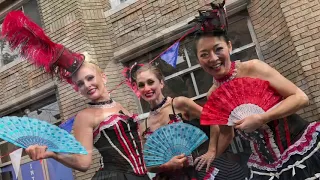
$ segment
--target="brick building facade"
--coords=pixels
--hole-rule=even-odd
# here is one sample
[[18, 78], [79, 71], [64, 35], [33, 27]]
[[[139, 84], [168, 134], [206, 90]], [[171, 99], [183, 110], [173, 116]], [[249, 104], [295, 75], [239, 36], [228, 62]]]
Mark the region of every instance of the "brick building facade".
[[[67, 0], [0, 0], [0, 23], [7, 12], [13, 9], [21, 9], [43, 27], [52, 40], [62, 44], [74, 51], [86, 51], [95, 58], [108, 77], [108, 88], [112, 89], [123, 80], [121, 73], [124, 66], [128, 66], [135, 62], [146, 62], [151, 60], [185, 33], [191, 26], [186, 24], [198, 14], [197, 10], [204, 7], [205, 0]], [[229, 33], [233, 46], [232, 59], [240, 59], [244, 61], [249, 59], [258, 58], [268, 63], [305, 91], [311, 100], [309, 106], [299, 112], [302, 116], [310, 121], [318, 120], [320, 116], [320, 63], [319, 59], [320, 49], [320, 0], [314, 0], [227, 0], [227, 7], [230, 26]], [[18, 56], [6, 54], [6, 49], [0, 46], [0, 82], [2, 86], [0, 90], [0, 116], [11, 115], [26, 115], [26, 109], [39, 116], [38, 109], [51, 113], [55, 119], [52, 123], [58, 124], [73, 116], [80, 110], [86, 107], [86, 101], [82, 98], [68, 85], [56, 81], [25, 61], [20, 61]], [[197, 103], [201, 104], [205, 102], [206, 91], [211, 87], [212, 78], [202, 71], [196, 59], [193, 49], [192, 38], [187, 38], [181, 42], [177, 68], [172, 68], [160, 60], [155, 61], [163, 70], [166, 77], [166, 94], [172, 96], [182, 95], [193, 98]], [[145, 113], [149, 110], [145, 102], [139, 101], [127, 87], [122, 85], [110, 95], [132, 112]], [[74, 179], [90, 179], [99, 166], [99, 154], [95, 153], [93, 166], [88, 172], [84, 173], [73, 171]], [[5, 154], [14, 148], [3, 141], [0, 144], [0, 154]], [[1, 158], [1, 168], [10, 165], [10, 159]], [[27, 157], [23, 157], [22, 164], [30, 161]]]

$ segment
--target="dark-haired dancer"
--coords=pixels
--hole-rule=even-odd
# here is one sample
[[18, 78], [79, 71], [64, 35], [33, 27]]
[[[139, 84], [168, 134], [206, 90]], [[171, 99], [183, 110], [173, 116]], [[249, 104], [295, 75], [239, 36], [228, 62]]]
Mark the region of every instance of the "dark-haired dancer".
[[[320, 140], [319, 136], [320, 126], [319, 122], [308, 123], [295, 113], [302, 108], [308, 105], [308, 98], [304, 92], [274, 69], [262, 61], [256, 59], [243, 62], [237, 61], [233, 63], [230, 59], [230, 54], [232, 50], [232, 46], [227, 35], [227, 24], [225, 12], [222, 5], [214, 6], [214, 10], [202, 12], [197, 20], [200, 26], [199, 31], [196, 33], [195, 42], [199, 63], [203, 69], [214, 77], [215, 81], [208, 94], [209, 94], [223, 84], [236, 78], [241, 78], [246, 77], [255, 78], [268, 83], [271, 88], [284, 99], [278, 106], [262, 114], [256, 114], [237, 121], [234, 127], [239, 133], [243, 139], [250, 141], [252, 152], [248, 165], [251, 171], [250, 179], [265, 180], [274, 180], [278, 179], [285, 180], [291, 179], [296, 180], [306, 180], [319, 179], [320, 175]], [[229, 129], [233, 133], [233, 127], [224, 127]], [[206, 122], [207, 125], [211, 123]]]

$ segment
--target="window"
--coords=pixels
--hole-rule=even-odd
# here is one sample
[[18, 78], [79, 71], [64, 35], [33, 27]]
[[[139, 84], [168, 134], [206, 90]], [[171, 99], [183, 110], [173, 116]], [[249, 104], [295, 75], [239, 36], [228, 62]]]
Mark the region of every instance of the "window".
[[[20, 59], [17, 51], [11, 51], [8, 45], [8, 43], [1, 39], [0, 40], [0, 67], [10, 63], [16, 60]], [[41, 26], [41, 21], [36, 0], [31, 0], [27, 2], [21, 7], [17, 7], [19, 8], [14, 7], [11, 9], [21, 10], [28, 16], [36, 23]], [[3, 19], [0, 19], [0, 31], [1, 33]], [[11, 6], [13, 6], [12, 3]], [[5, 17], [0, 17], [3, 18]]]
[[133, 3], [137, 1], [138, 0], [110, 0], [111, 9], [123, 9], [119, 7], [123, 5], [124, 6], [125, 6]]
[[1, 173], [0, 174], [0, 178], [1, 176], [0, 180], [12, 180], [13, 178], [13, 176], [11, 172], [3, 172]]
[[[7, 115], [10, 116], [17, 116], [19, 117], [26, 116], [34, 118], [41, 120], [46, 121], [52, 124], [59, 125], [61, 121], [60, 118], [60, 112], [57, 100], [55, 95], [53, 95], [48, 97], [30, 105], [21, 109], [10, 114]], [[0, 139], [0, 154], [3, 155], [7, 154], [19, 148], [12, 144]], [[5, 156], [0, 159], [2, 164], [10, 161], [10, 157], [9, 156]], [[26, 156], [26, 152], [25, 154], [24, 150], [22, 156]]]
[[[0, 66], [3, 66], [9, 63], [14, 61], [15, 60], [19, 59], [18, 54], [19, 53], [15, 51], [11, 51], [9, 48], [8, 43], [1, 39], [0, 40]], [[0, 26], [0, 32], [2, 29], [2, 22], [0, 22], [1, 23]]]
[[[164, 95], [173, 97], [182, 96], [191, 98], [202, 107], [206, 101], [206, 94], [212, 84], [213, 77], [202, 70], [198, 62], [193, 41], [193, 37], [190, 37], [183, 40], [180, 44], [179, 54], [176, 68], [174, 68], [159, 59], [156, 61], [156, 65], [161, 69], [165, 77], [165, 86], [163, 90]], [[258, 53], [255, 42], [253, 41], [254, 37], [254, 33], [250, 29], [250, 20], [247, 11], [242, 11], [230, 17], [229, 18], [229, 30], [228, 35], [232, 43], [233, 51], [231, 55], [231, 59], [244, 61], [256, 58], [258, 58]], [[172, 44], [171, 43], [138, 58], [140, 62], [146, 63], [155, 57]], [[150, 111], [148, 103], [142, 99], [140, 99], [142, 110], [145, 113]]]

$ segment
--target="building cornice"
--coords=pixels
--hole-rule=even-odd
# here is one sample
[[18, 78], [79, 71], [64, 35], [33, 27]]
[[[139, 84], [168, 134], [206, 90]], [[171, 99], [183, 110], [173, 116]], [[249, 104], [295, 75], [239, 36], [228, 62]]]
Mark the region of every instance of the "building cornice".
[[[119, 50], [114, 52], [114, 59], [120, 62], [124, 63], [132, 60], [144, 54], [162, 46], [171, 42], [179, 38], [193, 26], [187, 23], [195, 18], [190, 16], [189, 18], [161, 31], [146, 38], [125, 48]], [[247, 0], [228, 0], [226, 6], [228, 16], [232, 15], [242, 10], [246, 9], [249, 1]]]

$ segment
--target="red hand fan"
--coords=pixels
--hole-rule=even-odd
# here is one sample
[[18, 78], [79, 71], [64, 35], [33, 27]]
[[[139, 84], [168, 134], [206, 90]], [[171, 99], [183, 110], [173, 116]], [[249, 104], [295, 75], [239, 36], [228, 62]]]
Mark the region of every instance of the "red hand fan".
[[246, 78], [237, 78], [225, 83], [215, 90], [210, 96], [208, 100], [204, 106], [200, 119], [201, 125], [210, 125], [214, 124], [219, 125], [227, 125], [231, 126], [234, 125], [234, 121], [244, 119], [244, 118], [254, 114], [261, 114], [269, 110], [277, 105], [281, 102], [282, 98], [279, 94], [276, 93], [274, 89], [270, 86], [268, 81], [261, 80], [261, 79], [245, 77]]

